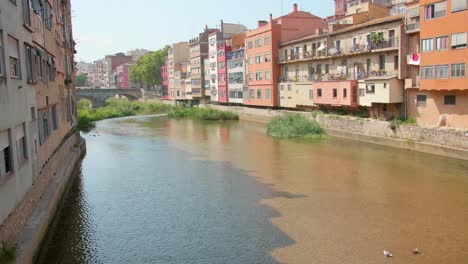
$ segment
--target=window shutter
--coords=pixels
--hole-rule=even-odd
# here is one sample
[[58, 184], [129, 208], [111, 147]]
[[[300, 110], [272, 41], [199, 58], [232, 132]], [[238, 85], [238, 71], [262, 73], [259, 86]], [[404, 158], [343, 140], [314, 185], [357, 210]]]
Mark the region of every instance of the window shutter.
[[17, 59], [19, 59], [18, 44], [18, 40], [10, 36], [8, 36], [8, 56], [13, 57]]
[[451, 9], [453, 13], [454, 12], [467, 9], [467, 0], [452, 0], [451, 5], [452, 5]]
[[3, 130], [5, 131], [0, 131], [0, 150], [2, 150], [7, 147], [9, 146], [9, 135], [8, 130]]

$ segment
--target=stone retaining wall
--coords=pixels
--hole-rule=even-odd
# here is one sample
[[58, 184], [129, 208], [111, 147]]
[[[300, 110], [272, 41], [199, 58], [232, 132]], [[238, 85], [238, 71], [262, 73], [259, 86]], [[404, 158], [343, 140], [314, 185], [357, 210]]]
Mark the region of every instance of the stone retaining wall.
[[[389, 122], [345, 116], [327, 115], [319, 115], [315, 117], [309, 112], [293, 112], [299, 114], [303, 115], [318, 122], [333, 135], [343, 137], [380, 144], [441, 155], [457, 158], [468, 159], [468, 129], [435, 128], [423, 127], [412, 125], [398, 125], [393, 131]], [[265, 122], [276, 116], [292, 112], [292, 111], [265, 109], [234, 106], [210, 105], [204, 105], [201, 107], [212, 107], [221, 110], [233, 111], [238, 114], [243, 119]], [[390, 144], [393, 140], [394, 145]], [[380, 138], [387, 140], [378, 140]]]
[[[47, 228], [48, 222], [40, 221], [43, 219], [32, 219], [35, 213], [38, 209], [39, 204], [44, 200], [48, 189], [55, 180], [61, 180], [68, 177], [69, 171], [74, 168], [82, 154], [85, 150], [84, 141], [82, 141], [78, 131], [73, 131], [68, 136], [57, 149], [54, 154], [44, 166], [39, 174], [35, 176], [33, 184], [30, 189], [13, 211], [0, 227], [0, 237], [2, 241], [9, 245], [17, 244], [17, 256], [22, 256], [24, 251], [31, 251], [28, 247], [32, 246], [36, 249], [39, 245], [40, 241], [34, 241], [33, 245], [30, 244], [31, 241], [22, 241], [25, 237], [21, 238], [31, 221], [34, 223], [35, 227], [40, 226], [42, 231]], [[28, 237], [34, 237], [35, 240], [40, 240], [44, 234], [28, 234]], [[36, 252], [28, 252], [31, 258]], [[17, 261], [17, 263], [30, 263], [28, 262]], [[35, 232], [38, 230], [31, 230]]]

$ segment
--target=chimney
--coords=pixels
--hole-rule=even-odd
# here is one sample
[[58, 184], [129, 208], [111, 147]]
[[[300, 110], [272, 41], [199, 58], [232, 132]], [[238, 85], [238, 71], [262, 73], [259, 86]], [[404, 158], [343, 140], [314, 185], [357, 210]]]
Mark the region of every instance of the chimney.
[[293, 12], [298, 12], [298, 6], [296, 2], [293, 7]]
[[264, 26], [268, 24], [268, 22], [264, 20], [259, 20], [258, 23], [258, 27], [260, 27]]
[[271, 13], [270, 14], [270, 23], [273, 22], [273, 17]]

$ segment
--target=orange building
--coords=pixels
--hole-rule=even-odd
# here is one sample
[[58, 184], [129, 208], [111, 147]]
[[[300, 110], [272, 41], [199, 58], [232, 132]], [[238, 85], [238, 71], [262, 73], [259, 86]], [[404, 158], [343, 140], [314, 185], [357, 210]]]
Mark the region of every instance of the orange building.
[[327, 29], [327, 24], [323, 19], [306, 12], [298, 10], [296, 3], [292, 12], [284, 16], [274, 19], [270, 16], [270, 21], [258, 21], [258, 28], [250, 31], [246, 33], [246, 45], [247, 73], [248, 92], [246, 98], [244, 98], [244, 104], [249, 105], [276, 107], [279, 105], [278, 94], [278, 87], [277, 83], [280, 75], [280, 68], [276, 61], [280, 43], [314, 34], [318, 29], [322, 30]]
[[466, 74], [466, 66], [468, 62], [467, 36], [468, 28], [467, 0], [449, 0], [445, 1], [435, 0], [421, 0], [420, 5], [420, 77], [419, 88], [408, 90], [408, 114], [416, 119], [419, 124], [431, 126], [445, 126], [463, 128], [468, 128], [468, 82]]

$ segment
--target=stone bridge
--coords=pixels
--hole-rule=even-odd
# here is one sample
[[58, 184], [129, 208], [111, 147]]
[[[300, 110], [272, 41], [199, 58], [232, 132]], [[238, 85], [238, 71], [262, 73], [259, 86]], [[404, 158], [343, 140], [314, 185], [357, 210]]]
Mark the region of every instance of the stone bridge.
[[91, 101], [93, 108], [101, 107], [105, 105], [105, 101], [110, 98], [114, 98], [117, 96], [122, 96], [126, 97], [129, 101], [134, 101], [144, 97], [144, 89], [77, 89], [77, 100], [83, 99], [87, 99]]

